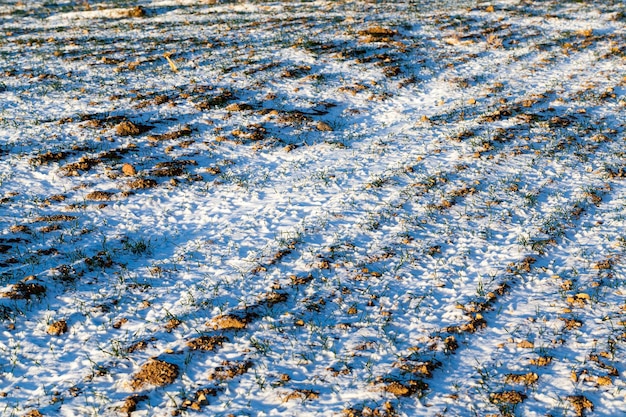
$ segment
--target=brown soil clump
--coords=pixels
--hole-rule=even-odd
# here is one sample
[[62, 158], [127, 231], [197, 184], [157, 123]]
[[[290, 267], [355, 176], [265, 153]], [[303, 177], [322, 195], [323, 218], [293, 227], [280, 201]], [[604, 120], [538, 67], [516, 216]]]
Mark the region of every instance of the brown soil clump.
[[121, 122], [115, 126], [115, 133], [120, 136], [137, 136], [151, 130], [154, 126], [143, 125], [134, 123], [126, 120]]
[[287, 402], [291, 400], [302, 400], [300, 401], [319, 399], [319, 392], [311, 390], [303, 389], [297, 389], [283, 397], [282, 401]]
[[162, 168], [156, 169], [151, 172], [151, 175], [158, 177], [172, 177], [184, 175], [185, 171], [182, 167], [168, 167], [166, 168]]
[[388, 401], [378, 408], [373, 409], [365, 405], [363, 408], [347, 408], [341, 411], [344, 417], [397, 417], [398, 415], [391, 402]]
[[186, 126], [178, 130], [162, 134], [155, 135], [151, 135], [147, 137], [148, 140], [154, 142], [178, 139], [178, 138], [190, 136], [192, 132], [191, 127]]
[[138, 373], [134, 377], [131, 383], [132, 389], [137, 389], [147, 384], [158, 386], [163, 386], [168, 385], [174, 382], [178, 376], [179, 372], [178, 366], [164, 361], [154, 359], [143, 365]]
[[26, 233], [30, 232], [30, 228], [28, 226], [22, 225], [14, 225], [9, 228], [9, 231], [12, 233]]
[[263, 126], [256, 124], [252, 124], [243, 129], [236, 129], [232, 131], [232, 135], [236, 138], [240, 140], [244, 140], [257, 141], [263, 140], [267, 131]]
[[600, 261], [593, 265], [593, 269], [602, 270], [607, 270], [612, 268], [613, 264], [613, 260], [611, 259], [605, 259], [607, 260]]
[[238, 317], [234, 315], [220, 315], [212, 320], [211, 325], [216, 330], [221, 330], [240, 329], [245, 328], [247, 324], [247, 320], [243, 318]]
[[385, 391], [395, 395], [398, 396], [406, 396], [410, 395], [411, 390], [406, 386], [398, 382], [394, 381], [387, 385], [384, 389]]
[[289, 296], [285, 293], [281, 292], [276, 292], [272, 291], [264, 295], [263, 299], [262, 299], [261, 303], [269, 307], [273, 307], [274, 305], [282, 303], [287, 301]]
[[432, 371], [436, 369], [439, 366], [435, 363], [430, 361], [422, 362], [402, 361], [394, 364], [394, 367], [397, 367], [403, 370], [404, 372], [412, 374], [419, 377], [424, 377], [428, 378], [432, 377]]
[[58, 225], [58, 224], [55, 224], [51, 225], [45, 226], [39, 229], [39, 232], [45, 234], [45, 233], [49, 233], [54, 231], [61, 230], [61, 226]]
[[129, 10], [128, 15], [130, 17], [138, 18], [139, 17], [144, 17], [146, 14], [144, 9], [140, 6], [137, 6]]
[[58, 336], [67, 332], [68, 330], [67, 322], [64, 320], [60, 320], [58, 321], [53, 323], [48, 326], [47, 333], [54, 336]]
[[227, 337], [221, 336], [201, 336], [201, 337], [188, 341], [187, 345], [190, 349], [195, 350], [213, 351], [218, 347], [222, 346], [223, 342], [228, 341]]
[[127, 352], [129, 353], [133, 353], [137, 351], [141, 351], [145, 350], [148, 346], [147, 342], [142, 340], [131, 345], [127, 348]]
[[195, 392], [193, 396], [193, 400], [189, 398], [185, 399], [182, 403], [180, 408], [183, 410], [190, 409], [194, 411], [201, 411], [203, 406], [208, 404], [209, 402], [207, 397], [210, 396], [215, 397], [218, 393], [217, 389], [213, 388], [204, 388]]
[[115, 130], [116, 134], [120, 136], [136, 136], [141, 135], [142, 131], [140, 127], [129, 121], [124, 121], [115, 126]]
[[57, 222], [72, 221], [77, 219], [77, 217], [68, 215], [63, 215], [60, 214], [56, 215], [40, 216], [33, 219], [33, 222]]
[[174, 318], [169, 319], [165, 326], [164, 326], [167, 332], [170, 332], [175, 329], [181, 324], [182, 324], [182, 321], [174, 317]]
[[526, 395], [520, 392], [516, 391], [504, 391], [502, 392], [490, 393], [490, 401], [495, 404], [517, 404], [523, 402], [527, 397]]
[[542, 356], [540, 357], [531, 359], [530, 362], [531, 365], [540, 366], [540, 367], [549, 365], [552, 361], [552, 357], [546, 356]]
[[65, 201], [67, 197], [64, 195], [60, 194], [56, 194], [49, 197], [48, 200], [56, 202], [61, 202]]
[[[310, 117], [299, 111], [290, 111], [282, 113], [278, 113], [278, 111], [274, 110], [277, 116], [276, 119], [276, 123], [290, 125], [300, 125], [309, 121], [310, 121]], [[271, 112], [268, 114], [273, 115], [273, 113]]]
[[577, 416], [580, 417], [584, 417], [587, 411], [593, 411], [594, 405], [590, 400], [585, 397], [581, 395], [571, 396], [567, 397], [567, 399], [572, 405]]
[[251, 110], [252, 106], [248, 104], [244, 103], [233, 103], [225, 107], [226, 111], [234, 112], [238, 112], [242, 111]]
[[39, 155], [30, 159], [30, 163], [34, 165], [42, 165], [47, 164], [51, 162], [57, 162], [64, 159], [69, 155], [65, 152], [53, 152], [49, 151]]
[[571, 318], [570, 319], [562, 317], [558, 319], [562, 320], [565, 324], [565, 326], [564, 326], [566, 330], [571, 330], [582, 327], [583, 323], [581, 321]]
[[445, 347], [448, 352], [453, 352], [457, 350], [459, 346], [457, 341], [455, 337], [453, 336], [449, 336], [445, 338], [444, 343]]
[[107, 201], [111, 200], [111, 199], [114, 194], [114, 193], [103, 191], [94, 191], [89, 193], [85, 196], [86, 201], [87, 200], [98, 201]]
[[139, 179], [129, 182], [128, 185], [131, 189], [147, 189], [156, 187], [158, 184], [155, 180], [151, 179], [139, 178]]
[[536, 373], [533, 372], [525, 374], [507, 374], [505, 377], [505, 382], [508, 383], [527, 385], [530, 385], [538, 381], [539, 377]]
[[384, 37], [388, 37], [397, 35], [397, 31], [382, 27], [378, 26], [374, 26], [367, 29], [359, 31], [358, 34], [362, 36]]
[[25, 283], [21, 282], [13, 285], [11, 291], [1, 294], [5, 297], [16, 300], [19, 299], [29, 299], [33, 296], [40, 296], [46, 294], [46, 288], [42, 285], [34, 283]]
[[127, 176], [132, 176], [136, 175], [137, 172], [135, 168], [131, 164], [127, 163], [124, 163], [122, 167], [122, 173]]
[[170, 161], [160, 162], [155, 165], [154, 169], [173, 168], [184, 167], [190, 165], [196, 166], [197, 165], [197, 161], [193, 160], [173, 160], [175, 161]]
[[238, 376], [245, 374], [254, 364], [250, 361], [236, 362], [224, 361], [221, 366], [215, 368], [214, 371], [209, 374], [208, 379], [212, 381], [214, 380], [221, 381], [230, 380]]
[[63, 166], [60, 170], [64, 175], [72, 177], [73, 176], [80, 176], [79, 170], [85, 172], [89, 170], [100, 163], [101, 159], [83, 156], [76, 162], [70, 163]]
[[428, 385], [422, 381], [414, 380], [410, 380], [405, 383], [403, 383], [396, 381], [391, 381], [386, 384], [383, 388], [383, 390], [394, 395], [398, 397], [403, 397], [410, 396], [417, 393], [421, 392], [427, 389]]
[[116, 321], [112, 326], [115, 329], [120, 329], [122, 326], [128, 322], [128, 319], [124, 317]]
[[374, 26], [364, 30], [357, 32], [362, 38], [365, 43], [380, 42], [391, 42], [393, 37], [395, 37], [398, 33], [397, 31], [382, 27], [378, 26]]
[[219, 93], [211, 97], [205, 99], [199, 103], [194, 106], [199, 110], [208, 110], [216, 108], [225, 106], [228, 102], [233, 100], [236, 98], [232, 92], [224, 90]]
[[473, 333], [477, 331], [479, 329], [485, 328], [487, 326], [487, 322], [481, 317], [480, 318], [477, 314], [477, 317], [472, 317], [470, 321], [468, 323], [464, 324], [460, 327], [461, 332]]
[[132, 395], [126, 399], [119, 411], [126, 414], [130, 417], [134, 411], [136, 411], [137, 406], [140, 402], [148, 399], [147, 395]]
[[316, 124], [316, 128], [320, 131], [333, 131], [333, 128], [329, 125], [326, 123], [322, 121], [321, 121]]
[[517, 343], [517, 347], [520, 348], [530, 349], [534, 348], [534, 343], [530, 341], [524, 340]]

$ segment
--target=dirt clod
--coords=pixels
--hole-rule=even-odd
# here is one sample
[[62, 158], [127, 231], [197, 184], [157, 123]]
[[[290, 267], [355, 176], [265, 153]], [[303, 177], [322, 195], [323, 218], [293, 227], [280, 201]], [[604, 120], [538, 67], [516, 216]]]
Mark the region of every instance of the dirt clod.
[[173, 317], [168, 320], [168, 321], [164, 326], [167, 332], [170, 332], [175, 329], [181, 324], [182, 324], [182, 321], [174, 317]]
[[125, 163], [122, 167], [122, 173], [126, 176], [132, 176], [136, 175], [137, 172], [135, 168], [131, 164], [127, 163]]
[[178, 376], [179, 372], [178, 366], [167, 362], [155, 359], [152, 359], [141, 367], [140, 371], [135, 375], [131, 383], [131, 387], [134, 389], [138, 389], [147, 384], [151, 385], [160, 386], [168, 385], [174, 382]]
[[228, 105], [225, 109], [228, 111], [233, 112], [238, 112], [247, 110], [251, 110], [252, 108], [253, 107], [248, 104], [244, 103], [233, 103]]
[[453, 336], [447, 336], [444, 341], [444, 345], [446, 346], [446, 350], [450, 352], [454, 352], [459, 347], [455, 337]]
[[299, 400], [301, 401], [319, 399], [319, 392], [311, 390], [305, 389], [297, 389], [285, 395], [282, 399], [283, 402], [287, 402], [291, 400]]
[[333, 128], [328, 124], [322, 121], [321, 121], [316, 124], [316, 128], [320, 131], [333, 131]]
[[1, 294], [5, 297], [16, 300], [17, 299], [29, 299], [33, 296], [39, 297], [46, 293], [46, 288], [42, 285], [35, 283], [25, 283], [21, 282], [13, 285], [11, 291]]
[[392, 37], [398, 34], [398, 32], [394, 30], [379, 26], [373, 26], [363, 30], [362, 30], [357, 33], [361, 36], [377, 38], [387, 38]]
[[537, 374], [533, 372], [529, 373], [523, 374], [507, 374], [505, 377], [505, 381], [508, 383], [515, 384], [530, 385], [536, 382], [540, 378]]
[[489, 394], [490, 401], [495, 404], [517, 404], [523, 402], [527, 397], [526, 395], [520, 392], [516, 391], [503, 391], [501, 392], [497, 392]]
[[541, 367], [546, 366], [550, 364], [552, 360], [552, 357], [546, 356], [539, 356], [541, 357], [531, 359], [529, 364]]
[[159, 184], [154, 180], [152, 179], [140, 178], [139, 179], [129, 182], [128, 185], [131, 189], [147, 189], [156, 187]]
[[187, 345], [190, 349], [195, 350], [213, 351], [218, 347], [222, 346], [223, 343], [229, 340], [223, 336], [202, 336], [195, 339], [193, 339], [187, 342]]
[[172, 177], [184, 175], [185, 171], [182, 167], [164, 167], [166, 168], [153, 169], [155, 170], [151, 171], [151, 175], [158, 177]]
[[40, 216], [33, 219], [33, 222], [59, 222], [72, 221], [77, 219], [75, 216], [58, 214], [56, 215]]
[[35, 157], [31, 158], [30, 163], [34, 165], [43, 165], [47, 164], [51, 162], [57, 162], [66, 158], [69, 154], [65, 152], [54, 152], [48, 151]]
[[87, 200], [96, 201], [107, 201], [111, 200], [111, 199], [114, 194], [115, 193], [104, 191], [94, 191], [89, 193], [85, 196], [86, 201]]
[[241, 329], [246, 327], [247, 323], [246, 319], [233, 315], [221, 315], [211, 320], [212, 327], [216, 330], [220, 330]]
[[133, 353], [137, 351], [141, 351], [145, 350], [148, 346], [148, 344], [146, 341], [142, 340], [132, 344], [126, 349], [127, 353]]
[[580, 395], [574, 396], [568, 396], [567, 399], [571, 404], [575, 412], [578, 417], [584, 417], [587, 411], [593, 411], [594, 406], [592, 402], [584, 396]]
[[24, 225], [14, 225], [10, 227], [9, 230], [12, 233], [26, 233], [30, 232], [30, 228], [28, 226]]
[[419, 380], [411, 380], [404, 382], [394, 381], [387, 382], [383, 387], [383, 390], [394, 395], [398, 397], [403, 397], [410, 396], [423, 391], [429, 388], [427, 384]]
[[115, 126], [115, 133], [120, 136], [137, 136], [141, 134], [142, 130], [138, 126], [133, 123], [129, 121], [124, 121]]
[[189, 126], [185, 126], [180, 129], [162, 134], [154, 135], [150, 135], [147, 139], [152, 142], [158, 142], [162, 141], [178, 139], [178, 138], [190, 136], [192, 132], [192, 130]]
[[129, 10], [129, 17], [133, 17], [137, 18], [140, 17], [144, 17], [145, 15], [146, 14], [144, 9], [140, 6], [137, 6]]
[[208, 379], [212, 381], [214, 380], [221, 381], [230, 380], [238, 376], [245, 374], [254, 364], [250, 361], [236, 362], [224, 361], [221, 366], [215, 368], [214, 371], [209, 374]]
[[608, 270], [612, 268], [613, 266], [613, 260], [611, 259], [605, 259], [594, 264], [592, 268], [599, 270]]
[[53, 323], [49, 325], [47, 329], [47, 333], [54, 336], [58, 336], [63, 334], [67, 332], [68, 330], [67, 322], [64, 320], [60, 320], [58, 321]]
[[126, 414], [130, 417], [134, 411], [136, 411], [138, 403], [145, 401], [149, 398], [145, 395], [133, 395], [125, 399], [124, 404], [120, 408], [120, 412]]

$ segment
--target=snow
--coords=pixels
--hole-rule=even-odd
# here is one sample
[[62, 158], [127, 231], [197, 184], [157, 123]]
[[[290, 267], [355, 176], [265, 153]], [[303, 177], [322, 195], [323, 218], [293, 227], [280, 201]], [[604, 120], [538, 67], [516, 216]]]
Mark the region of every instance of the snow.
[[[154, 0], [102, 2], [5, 2], [0, 8], [0, 194], [0, 415], [95, 415], [328, 416], [617, 415], [625, 408], [625, 341], [626, 162], [624, 157], [626, 20], [620, 3], [563, 1], [287, 2]], [[179, 373], [173, 383], [136, 385], [137, 373], [153, 358], [177, 365]], [[202, 336], [218, 338], [211, 350], [193, 349], [189, 342]], [[132, 121], [140, 132], [122, 136], [117, 128], [121, 121]], [[63, 319], [68, 332], [53, 336], [48, 326]], [[500, 394], [523, 393], [521, 402], [500, 400]], [[577, 412], [578, 395], [594, 406]], [[124, 405], [135, 395], [139, 396], [135, 412]], [[221, 328], [228, 317], [238, 328]]]

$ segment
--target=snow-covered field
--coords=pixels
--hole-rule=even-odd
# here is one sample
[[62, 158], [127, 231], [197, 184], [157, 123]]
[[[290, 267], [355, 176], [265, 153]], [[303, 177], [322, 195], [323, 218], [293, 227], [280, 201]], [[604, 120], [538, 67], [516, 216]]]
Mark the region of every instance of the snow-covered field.
[[626, 11], [622, 1], [529, 0], [459, 1], [326, 1], [92, 0], [3, 0], [0, 5], [0, 413], [4, 416], [486, 416], [617, 416], [626, 413]]

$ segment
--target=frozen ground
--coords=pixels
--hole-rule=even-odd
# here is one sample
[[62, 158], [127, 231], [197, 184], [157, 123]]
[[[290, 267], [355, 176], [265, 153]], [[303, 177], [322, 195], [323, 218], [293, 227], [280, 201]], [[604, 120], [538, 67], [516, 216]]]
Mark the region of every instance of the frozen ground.
[[626, 411], [626, 169], [624, 124], [626, 120], [626, 11], [621, 1], [273, 1], [237, 2], [200, 0], [78, 1], [6, 0], [0, 6], [0, 396], [1, 416], [155, 416], [178, 415], [237, 416], [615, 416]]

